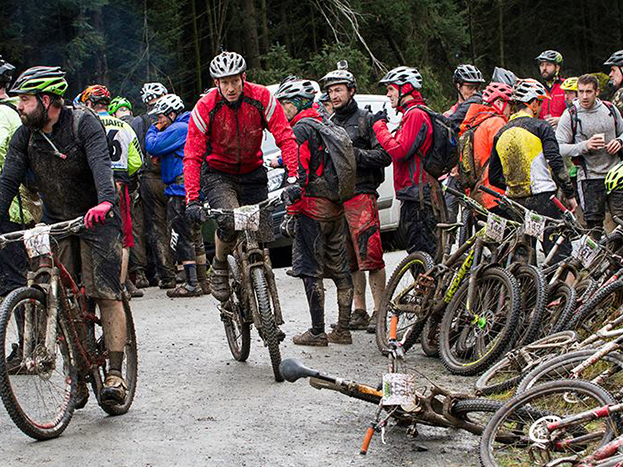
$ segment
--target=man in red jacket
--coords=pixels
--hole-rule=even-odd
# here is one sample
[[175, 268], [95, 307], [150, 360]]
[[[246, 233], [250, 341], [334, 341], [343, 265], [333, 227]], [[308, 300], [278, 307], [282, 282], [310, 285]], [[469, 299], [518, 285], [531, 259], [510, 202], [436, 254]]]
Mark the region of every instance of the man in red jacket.
[[387, 114], [383, 111], [376, 114], [373, 128], [380, 144], [392, 158], [394, 166], [394, 186], [397, 198], [401, 201], [400, 221], [406, 228], [408, 241], [407, 252], [422, 251], [435, 255], [437, 241], [434, 232], [436, 222], [431, 203], [430, 189], [426, 182], [428, 178], [421, 164], [423, 159], [431, 148], [433, 130], [431, 121], [427, 113], [417, 107], [425, 104], [419, 90], [422, 86], [422, 77], [417, 69], [403, 66], [391, 70], [379, 83], [387, 85], [387, 94], [394, 109], [403, 114], [399, 127], [393, 135], [387, 128]]
[[545, 82], [545, 86], [547, 90], [549, 98], [545, 100], [540, 111], [539, 118], [546, 120], [555, 129], [562, 114], [566, 108], [564, 91], [561, 87], [564, 80], [560, 74], [563, 61], [562, 55], [558, 52], [554, 50], [546, 50], [535, 58], [539, 63], [539, 67], [541, 76]]
[[[191, 221], [201, 222], [200, 186], [204, 191], [212, 208], [231, 209], [241, 205], [254, 204], [266, 199], [268, 195], [266, 170], [264, 166], [261, 148], [265, 128], [270, 131], [282, 152], [282, 157], [289, 175], [288, 180], [292, 184], [297, 178], [297, 147], [294, 135], [281, 106], [267, 88], [246, 81], [246, 64], [242, 56], [234, 52], [222, 52], [211, 61], [210, 72], [216, 87], [204, 95], [196, 104], [191, 114], [184, 154], [184, 180], [186, 189], [187, 215]], [[228, 272], [226, 257], [235, 244], [236, 236], [231, 219], [219, 219], [215, 240], [215, 256], [213, 264], [212, 295], [220, 301], [226, 301], [229, 296]], [[265, 242], [272, 240], [272, 227], [262, 226], [260, 240]]]

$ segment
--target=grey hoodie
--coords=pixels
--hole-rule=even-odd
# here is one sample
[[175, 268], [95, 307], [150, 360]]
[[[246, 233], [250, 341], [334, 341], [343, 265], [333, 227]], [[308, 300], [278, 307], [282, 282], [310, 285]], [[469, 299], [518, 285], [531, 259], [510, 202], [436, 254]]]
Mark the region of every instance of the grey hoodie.
[[[611, 155], [605, 149], [595, 150], [588, 150], [586, 141], [595, 134], [604, 133], [606, 144], [615, 138], [621, 139], [623, 132], [623, 119], [615, 106], [613, 109], [617, 122], [615, 127], [615, 121], [609, 109], [600, 99], [596, 99], [595, 105], [590, 109], [584, 109], [576, 99], [572, 104], [577, 110], [578, 119], [575, 138], [572, 131], [571, 117], [569, 109], [565, 110], [560, 119], [556, 131], [556, 135], [560, 148], [561, 155], [566, 158], [571, 158], [581, 156], [582, 160], [578, 168], [578, 180], [593, 179], [605, 179], [607, 172], [620, 161], [618, 154]], [[615, 129], [618, 129], [618, 134], [615, 134]]]

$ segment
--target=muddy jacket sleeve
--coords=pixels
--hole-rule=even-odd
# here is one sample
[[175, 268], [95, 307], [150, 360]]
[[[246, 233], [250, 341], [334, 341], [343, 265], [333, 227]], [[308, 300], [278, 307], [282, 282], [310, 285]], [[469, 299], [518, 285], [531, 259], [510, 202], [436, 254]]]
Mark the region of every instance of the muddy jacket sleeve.
[[506, 189], [506, 181], [504, 175], [503, 169], [499, 155], [497, 151], [496, 146], [498, 140], [497, 136], [493, 139], [493, 144], [489, 161], [489, 181], [491, 185], [504, 190]]
[[116, 195], [108, 143], [105, 131], [97, 116], [86, 113], [81, 119], [78, 129], [79, 139], [83, 144], [89, 166], [92, 171], [98, 197], [98, 202], [101, 203], [107, 201], [114, 205], [116, 200]]
[[209, 136], [206, 133], [209, 126], [209, 111], [208, 106], [204, 99], [200, 99], [196, 104], [192, 111], [188, 124], [188, 132], [186, 142], [184, 148], [184, 157], [183, 161], [184, 169], [184, 181], [186, 192], [186, 203], [198, 200], [200, 195], [200, 181], [202, 164], [205, 159]]
[[275, 98], [273, 94], [266, 90], [268, 94], [267, 101], [265, 104], [265, 119], [269, 130], [275, 139], [276, 144], [281, 150], [281, 156], [290, 177], [296, 177], [298, 168], [297, 163], [297, 146], [294, 134], [281, 105]]
[[567, 199], [575, 197], [574, 189], [569, 177], [568, 172], [564, 163], [554, 131], [550, 125], [542, 121], [544, 124], [539, 125], [539, 136], [542, 142], [543, 149], [543, 153], [551, 169], [552, 177]]
[[402, 125], [393, 136], [384, 121], [379, 121], [374, 124], [373, 128], [377, 138], [382, 147], [391, 157], [395, 161], [405, 161], [413, 157], [424, 143], [429, 132], [427, 123], [423, 117], [423, 112], [412, 111], [403, 118]]
[[383, 148], [379, 142], [373, 129], [372, 122], [372, 113], [368, 112], [366, 118], [367, 136], [370, 143], [370, 149], [364, 149], [354, 148], [357, 166], [360, 167], [370, 169], [382, 169], [389, 166], [392, 161], [391, 157]]
[[0, 178], [0, 219], [8, 219], [8, 211], [13, 199], [18, 192], [20, 184], [24, 178], [27, 168], [27, 157], [26, 152], [30, 131], [25, 127], [20, 127], [14, 134], [10, 141], [3, 169]]

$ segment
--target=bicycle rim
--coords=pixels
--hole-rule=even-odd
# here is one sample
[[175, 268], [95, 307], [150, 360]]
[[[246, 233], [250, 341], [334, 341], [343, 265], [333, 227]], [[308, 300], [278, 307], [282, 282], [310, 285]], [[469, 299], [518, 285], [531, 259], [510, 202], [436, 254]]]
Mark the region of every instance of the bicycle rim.
[[[74, 410], [77, 376], [73, 349], [67, 338], [68, 334], [59, 313], [55, 355], [49, 355], [45, 347], [46, 324], [48, 313], [45, 294], [39, 289], [24, 287], [15, 290], [7, 296], [0, 307], [0, 340], [1, 346], [0, 363], [0, 393], [3, 402], [12, 420], [27, 435], [39, 440], [49, 439], [59, 436], [69, 424]], [[24, 332], [24, 324], [27, 313], [31, 316], [32, 330], [27, 337]], [[24, 354], [26, 342], [30, 341], [31, 351], [28, 355]]]
[[234, 257], [230, 255], [228, 259], [230, 270], [230, 287], [231, 293], [228, 301], [224, 306], [226, 310], [233, 314], [233, 319], [222, 314], [222, 319], [230, 351], [235, 360], [242, 362], [246, 361], [250, 353], [251, 337], [251, 324], [245, 321], [243, 314], [245, 303], [242, 286], [242, 279], [240, 276], [238, 266]]
[[[586, 456], [610, 440], [618, 424], [616, 416], [607, 417], [575, 424], [566, 429], [561, 429], [551, 432], [547, 427], [548, 423], [552, 423], [588, 410], [594, 410], [615, 402], [613, 397], [605, 390], [596, 385], [582, 381], [561, 380], [540, 385], [511, 399], [495, 414], [486, 428], [481, 439], [480, 456], [482, 464], [486, 466], [528, 466], [544, 464], [552, 460], [577, 454]], [[575, 442], [577, 438], [591, 434], [593, 438]], [[506, 435], [503, 442], [496, 440], [500, 434], [505, 435], [512, 434], [510, 438]]]

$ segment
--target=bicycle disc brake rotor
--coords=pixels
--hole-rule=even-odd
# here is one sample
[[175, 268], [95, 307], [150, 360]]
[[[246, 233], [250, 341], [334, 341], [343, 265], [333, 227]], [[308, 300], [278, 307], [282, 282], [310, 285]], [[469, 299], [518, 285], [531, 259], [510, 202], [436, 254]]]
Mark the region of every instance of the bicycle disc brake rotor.
[[547, 426], [552, 423], [558, 422], [562, 419], [560, 417], [552, 415], [548, 415], [538, 419], [530, 426], [529, 433], [529, 437], [532, 442], [540, 445], [544, 445], [550, 442], [551, 434]]

